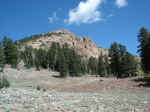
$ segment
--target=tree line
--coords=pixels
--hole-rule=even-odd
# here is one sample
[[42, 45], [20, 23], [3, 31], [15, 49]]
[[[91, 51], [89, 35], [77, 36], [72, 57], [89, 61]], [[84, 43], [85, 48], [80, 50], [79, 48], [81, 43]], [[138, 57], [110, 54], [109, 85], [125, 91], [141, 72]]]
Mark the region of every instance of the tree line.
[[97, 60], [97, 58], [91, 57], [87, 60], [85, 60], [79, 55], [77, 53], [74, 49], [70, 48], [67, 44], [61, 45], [58, 43], [53, 42], [50, 48], [45, 49], [39, 48], [41, 49], [35, 49], [31, 47], [27, 46], [24, 47], [24, 51], [19, 49], [19, 43], [17, 42], [13, 42], [12, 38], [4, 37], [0, 43], [0, 64], [1, 72], [3, 69], [5, 64], [8, 64], [12, 66], [10, 67], [16, 68], [20, 61], [23, 61], [26, 68], [30, 68], [35, 67], [37, 71], [38, 70], [43, 69], [47, 69], [56, 71], [60, 72], [60, 77], [65, 77], [70, 76], [74, 77], [75, 76], [81, 76], [87, 74], [89, 74], [104, 77], [109, 77], [111, 76], [121, 78], [125, 77], [136, 76], [138, 71], [137, 68], [138, 64], [134, 56], [127, 51], [125, 46], [120, 44], [116, 42], [112, 43], [109, 49], [109, 56], [104, 56], [100, 55]]

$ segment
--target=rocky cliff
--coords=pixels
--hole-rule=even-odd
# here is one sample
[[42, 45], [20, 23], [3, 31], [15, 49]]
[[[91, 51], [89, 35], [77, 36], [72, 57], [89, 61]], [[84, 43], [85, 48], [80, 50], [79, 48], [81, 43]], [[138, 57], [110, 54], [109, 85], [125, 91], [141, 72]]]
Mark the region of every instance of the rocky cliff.
[[25, 43], [28, 46], [32, 46], [34, 48], [38, 48], [36, 49], [42, 48], [46, 48], [51, 46], [52, 42], [56, 42], [60, 43], [60, 45], [67, 43], [68, 44], [70, 48], [74, 48], [77, 52], [80, 55], [87, 59], [90, 57], [92, 57], [99, 58], [97, 57], [101, 54], [102, 55], [108, 55], [108, 49], [101, 48], [96, 45], [89, 37], [85, 37], [81, 38], [77, 36], [71, 32], [70, 32], [66, 30], [56, 30], [58, 31], [49, 32], [45, 34], [41, 34], [39, 37], [39, 38], [29, 41]]

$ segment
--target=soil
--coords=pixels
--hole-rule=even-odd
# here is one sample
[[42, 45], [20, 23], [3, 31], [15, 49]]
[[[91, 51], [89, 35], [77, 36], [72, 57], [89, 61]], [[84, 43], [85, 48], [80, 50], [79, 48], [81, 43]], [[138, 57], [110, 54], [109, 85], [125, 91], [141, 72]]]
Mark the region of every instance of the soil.
[[[20, 110], [23, 112], [150, 112], [150, 81], [141, 77], [135, 77], [122, 79], [110, 78], [97, 77], [93, 75], [86, 75], [82, 77], [77, 77], [59, 78], [59, 73], [46, 70], [35, 71], [35, 69], [26, 70], [28, 69], [17, 70], [10, 68], [5, 68], [3, 75], [7, 76], [11, 83], [11, 87], [9, 88], [0, 90], [0, 111], [4, 112], [8, 111], [13, 112], [20, 112]], [[40, 86], [41, 90], [39, 91], [37, 90], [37, 86]]]

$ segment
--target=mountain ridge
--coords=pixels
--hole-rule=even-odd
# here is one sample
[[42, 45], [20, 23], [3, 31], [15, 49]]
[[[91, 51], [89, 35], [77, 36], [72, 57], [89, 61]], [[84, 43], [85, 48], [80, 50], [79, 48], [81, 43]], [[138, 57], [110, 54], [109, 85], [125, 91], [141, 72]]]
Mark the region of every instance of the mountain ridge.
[[46, 33], [45, 33], [38, 35], [34, 35], [30, 37], [20, 40], [23, 44], [23, 46], [30, 46], [37, 49], [42, 48], [46, 48], [50, 47], [53, 42], [59, 43], [61, 45], [66, 44], [64, 43], [68, 44], [69, 47], [75, 49], [76, 52], [81, 56], [86, 59], [89, 59], [91, 57], [97, 58], [101, 55], [103, 56], [107, 55], [108, 57], [108, 52], [109, 50], [105, 48], [98, 47], [93, 41], [90, 37], [81, 37], [77, 36], [73, 33], [67, 30], [63, 29], [64, 30], [58, 30]]

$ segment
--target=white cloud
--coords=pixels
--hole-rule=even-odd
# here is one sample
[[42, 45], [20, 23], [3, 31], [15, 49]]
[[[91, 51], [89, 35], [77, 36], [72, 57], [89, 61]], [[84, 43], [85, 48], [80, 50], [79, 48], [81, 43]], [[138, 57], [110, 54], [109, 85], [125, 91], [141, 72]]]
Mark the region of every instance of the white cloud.
[[116, 4], [119, 8], [127, 6], [128, 4], [127, 0], [116, 0]]
[[69, 17], [70, 18], [63, 20], [67, 23], [70, 24], [77, 23], [75, 24], [86, 23], [92, 23], [102, 20], [101, 16], [101, 12], [98, 10], [99, 6], [103, 3], [104, 0], [86, 0], [85, 2], [81, 1], [77, 7], [73, 9], [70, 10], [68, 15]]
[[50, 18], [49, 16], [48, 19], [49, 23], [53, 23], [54, 21], [58, 20], [57, 15], [57, 13], [55, 11]]

